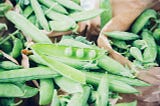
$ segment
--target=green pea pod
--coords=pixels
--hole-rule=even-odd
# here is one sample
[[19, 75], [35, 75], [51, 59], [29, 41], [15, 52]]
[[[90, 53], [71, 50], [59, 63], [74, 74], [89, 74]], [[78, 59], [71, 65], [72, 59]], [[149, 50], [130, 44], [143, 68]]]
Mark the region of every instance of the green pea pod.
[[[151, 86], [151, 85], [145, 82], [138, 79], [129, 78], [121, 76], [114, 75], [112, 74], [108, 74], [108, 78], [110, 81], [113, 80], [117, 80], [123, 82], [132, 86]], [[100, 80], [101, 77], [102, 79], [102, 76], [106, 75], [103, 73], [90, 72], [86, 72], [82, 71], [85, 73], [86, 77], [90, 76], [89, 77], [90, 80], [90, 77], [96, 80]]]
[[114, 39], [113, 38], [111, 42], [113, 43], [111, 44], [121, 49], [127, 49], [128, 47], [128, 46], [125, 41]]
[[21, 83], [16, 83], [17, 87], [18, 86], [23, 90], [24, 94], [24, 95], [20, 97], [22, 98], [29, 98], [34, 96], [39, 93], [37, 92], [39, 91], [38, 88], [31, 87], [25, 84]]
[[107, 106], [108, 102], [109, 88], [109, 83], [107, 74], [103, 76], [102, 77], [99, 84], [97, 92], [98, 97], [97, 98], [95, 106]]
[[30, 0], [31, 5], [35, 14], [37, 19], [41, 26], [41, 27], [47, 31], [51, 31], [50, 30], [47, 20], [44, 15], [43, 11], [40, 5], [37, 0]]
[[[97, 60], [98, 62], [98, 66], [107, 71], [113, 74], [124, 76], [132, 78], [135, 77], [130, 73], [131, 72], [122, 65], [116, 61], [111, 58], [107, 56], [104, 56]], [[111, 65], [112, 64], [114, 65]]]
[[14, 84], [8, 83], [1, 83], [0, 86], [0, 90], [1, 88], [0, 93], [0, 97], [20, 97], [24, 95], [24, 92], [20, 89], [22, 88], [20, 88]]
[[148, 9], [146, 10], [138, 17], [134, 23], [131, 28], [131, 31], [136, 34], [140, 32], [149, 20], [151, 18], [156, 18], [157, 13], [156, 12], [156, 11], [152, 9]]
[[114, 31], [112, 32], [105, 32], [104, 34], [108, 37], [120, 40], [135, 40], [139, 38], [139, 36], [133, 33], [125, 32], [118, 31]]
[[14, 45], [12, 50], [10, 54], [12, 57], [16, 58], [21, 55], [21, 51], [23, 48], [23, 44], [21, 40], [17, 38], [15, 38], [14, 41]]
[[140, 50], [139, 49], [135, 47], [131, 47], [130, 50], [130, 54], [136, 59], [142, 62], [143, 60], [142, 54]]
[[14, 63], [10, 61], [3, 61], [1, 62], [0, 63], [0, 67], [7, 70], [11, 70], [23, 68], [23, 67]]
[[62, 20], [60, 21], [50, 21], [49, 24], [51, 28], [52, 31], [67, 31], [72, 30], [73, 26], [74, 28], [75, 23], [71, 23], [73, 22], [69, 23], [71, 22], [66, 20]]
[[[28, 20], [23, 16], [19, 14], [16, 12], [12, 11], [8, 11], [5, 15], [7, 19], [11, 21], [14, 25], [15, 24], [18, 29], [22, 31], [25, 35], [31, 37], [29, 38], [33, 39], [33, 41], [40, 43], [52, 43], [50, 39], [36, 27]], [[29, 30], [26, 30], [27, 29]]]
[[159, 44], [160, 38], [160, 28], [159, 28], [155, 29], [155, 31], [153, 33], [154, 38], [157, 42], [159, 45], [160, 43]]
[[[138, 93], [138, 91], [136, 89], [122, 81], [118, 80], [109, 79], [109, 89], [112, 91], [119, 93]], [[89, 71], [86, 75], [85, 73], [86, 77], [87, 84], [88, 83], [89, 83], [93, 85], [94, 86], [98, 86], [99, 83], [101, 79], [101, 77], [104, 75], [100, 76], [96, 74], [91, 73], [90, 75]]]
[[114, 105], [116, 106], [137, 106], [137, 101], [133, 101], [135, 102], [125, 103], [120, 103]]
[[[53, 57], [58, 57], [66, 59], [74, 59], [72, 60], [76, 59], [74, 60], [88, 61], [95, 60], [99, 58], [104, 55], [105, 51], [101, 49], [83, 48], [83, 51], [81, 51], [81, 48], [77, 47], [72, 47], [60, 45], [52, 44], [34, 44], [34, 46], [33, 44], [31, 48], [35, 51], [35, 52], [40, 53], [44, 55], [47, 55]], [[93, 49], [96, 53], [97, 54], [93, 57], [91, 58], [89, 55], [91, 51], [92, 53]], [[69, 55], [68, 52], [69, 54], [71, 50], [72, 54], [71, 56], [67, 56]], [[67, 49], [70, 48], [72, 49]], [[81, 57], [78, 57], [79, 56]]]
[[41, 79], [40, 82], [40, 96], [39, 105], [46, 105], [50, 103], [51, 103], [53, 95], [54, 87], [53, 80], [51, 79]]
[[51, 69], [47, 67], [34, 67], [36, 68], [21, 69], [12, 70], [8, 71], [4, 71], [0, 72], [0, 82], [14, 82], [23, 81], [21, 82], [28, 81], [38, 79], [50, 78], [54, 78], [55, 77], [60, 76], [58, 73]]
[[104, 11], [101, 9], [94, 9], [92, 10], [84, 11], [80, 12], [76, 12], [72, 14], [70, 14], [70, 17], [74, 19], [73, 20], [77, 21], [76, 22], [88, 20], [96, 17], [97, 16], [98, 16]]
[[82, 92], [83, 90], [82, 86], [81, 85], [81, 84], [71, 80], [64, 77], [58, 77], [54, 79], [56, 84], [63, 90], [68, 93], [73, 94], [73, 93]]
[[39, 2], [46, 6], [50, 8], [50, 6], [53, 10], [63, 14], [68, 14], [67, 10], [62, 6], [61, 5], [57, 3], [52, 0], [39, 0]]
[[112, 17], [112, 9], [111, 5], [110, 0], [100, 0], [100, 8], [103, 9], [104, 9], [104, 11], [101, 15], [101, 28], [103, 28], [103, 27]]
[[132, 45], [135, 47], [136, 47], [141, 50], [145, 49], [145, 47], [146, 49], [148, 45], [147, 44], [145, 40], [135, 40]]
[[157, 54], [157, 47], [154, 39], [151, 33], [152, 32], [147, 31], [149, 30], [144, 30], [142, 33], [142, 39], [145, 40], [148, 46], [144, 51], [143, 55], [144, 61], [145, 62], [154, 62], [156, 58]]
[[85, 104], [86, 104], [90, 94], [90, 89], [92, 89], [88, 86], [84, 86], [83, 88], [83, 92], [81, 93], [77, 93], [73, 94], [73, 95], [67, 105], [68, 106], [85, 106]]
[[82, 7], [72, 1], [68, 0], [54, 0], [63, 6], [69, 9], [80, 11], [84, 10], [83, 9]]
[[86, 79], [84, 74], [80, 71], [76, 69], [64, 64], [60, 62], [56, 61], [48, 56], [43, 55], [39, 53], [36, 54], [39, 54], [42, 59], [46, 62], [47, 66], [48, 66], [52, 69], [59, 73], [65, 77], [77, 82], [84, 84], [86, 83]]
[[33, 12], [33, 10], [31, 6], [29, 5], [24, 9], [23, 14], [27, 19]]

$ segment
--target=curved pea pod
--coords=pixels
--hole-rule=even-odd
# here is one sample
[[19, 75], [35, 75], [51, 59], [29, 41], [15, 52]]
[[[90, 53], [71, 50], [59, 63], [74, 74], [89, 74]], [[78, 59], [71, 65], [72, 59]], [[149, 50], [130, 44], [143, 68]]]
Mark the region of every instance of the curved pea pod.
[[[31, 48], [37, 53], [41, 53], [41, 54], [59, 58], [70, 59], [85, 61], [90, 61], [95, 60], [99, 58], [105, 54], [105, 50], [101, 49], [87, 48], [72, 47], [60, 45], [54, 44], [33, 44]], [[70, 53], [71, 52], [73, 53]]]
[[144, 40], [135, 40], [132, 45], [135, 47], [136, 47], [141, 50], [142, 50], [148, 47], [147, 42]]
[[67, 10], [62, 6], [54, 1], [52, 0], [39, 0], [40, 3], [43, 4], [48, 7], [51, 7], [53, 10], [63, 14], [68, 14]]
[[16, 58], [21, 55], [21, 51], [23, 48], [23, 44], [21, 40], [17, 38], [16, 39], [15, 37], [14, 42], [13, 48], [10, 54], [12, 57]]
[[54, 87], [53, 80], [51, 79], [41, 79], [40, 82], [40, 96], [39, 105], [46, 105], [50, 103], [51, 103], [53, 95]]
[[109, 99], [109, 83], [107, 74], [103, 76], [102, 76], [98, 87], [97, 94], [97, 98], [95, 106], [107, 106], [108, 102], [109, 102], [108, 97]]
[[7, 70], [10, 70], [23, 68], [23, 67], [14, 63], [10, 61], [3, 61], [1, 62], [0, 63], [0, 67]]
[[116, 106], [137, 106], [137, 101], [133, 101], [135, 102], [125, 103], [120, 103], [114, 105]]
[[[52, 43], [50, 39], [35, 26], [28, 20], [23, 16], [13, 11], [8, 11], [5, 15], [7, 19], [11, 21], [14, 25], [15, 24], [18, 29], [22, 31], [25, 35], [31, 37], [29, 38], [33, 39], [33, 41], [40, 43]], [[27, 29], [29, 30], [26, 30]]]
[[134, 76], [130, 73], [131, 72], [122, 65], [116, 61], [111, 58], [107, 56], [104, 56], [102, 57], [97, 60], [98, 62], [98, 66], [107, 71], [113, 74], [124, 76], [133, 78]]
[[112, 32], [104, 32], [104, 34], [108, 37], [120, 40], [135, 40], [139, 38], [140, 37], [136, 34], [127, 32], [118, 31], [114, 31]]
[[136, 34], [142, 30], [142, 29], [146, 24], [149, 20], [149, 19], [153, 18], [157, 18], [156, 17], [157, 14], [155, 10], [151, 9], [148, 9], [146, 10], [138, 17], [134, 23], [131, 28], [131, 31]]
[[156, 40], [159, 45], [160, 43], [159, 44], [160, 38], [160, 28], [156, 28], [158, 29], [155, 29], [154, 33], [153, 31], [153, 36], [155, 40]]
[[110, 0], [100, 0], [100, 8], [103, 9], [104, 9], [104, 11], [101, 15], [101, 29], [112, 17], [112, 9], [111, 5]]
[[20, 88], [14, 84], [8, 83], [1, 83], [0, 86], [0, 90], [1, 88], [0, 93], [0, 97], [20, 97], [24, 95], [24, 93], [21, 88]]
[[147, 31], [149, 30], [144, 30], [142, 33], [142, 39], [145, 40], [148, 46], [144, 51], [143, 56], [144, 62], [154, 62], [156, 58], [157, 54], [157, 47], [154, 39], [151, 33], [152, 32]]
[[80, 5], [77, 4], [72, 1], [68, 0], [54, 0], [63, 6], [69, 9], [80, 11], [84, 10], [83, 9]]
[[22, 82], [31, 80], [40, 79], [49, 78], [53, 78], [61, 75], [58, 74], [58, 73], [51, 69], [47, 67], [34, 67], [36, 68], [21, 69], [12, 70], [8, 71], [0, 72], [0, 82], [15, 82], [22, 81]]
[[75, 13], [69, 15], [71, 18], [77, 22], [82, 21], [88, 20], [96, 17], [97, 16], [98, 16], [104, 11], [101, 9], [92, 9], [94, 10], [83, 11], [79, 12], [75, 12]]
[[143, 60], [142, 54], [140, 50], [139, 49], [135, 47], [131, 47], [130, 50], [130, 54], [136, 59], [142, 62]]

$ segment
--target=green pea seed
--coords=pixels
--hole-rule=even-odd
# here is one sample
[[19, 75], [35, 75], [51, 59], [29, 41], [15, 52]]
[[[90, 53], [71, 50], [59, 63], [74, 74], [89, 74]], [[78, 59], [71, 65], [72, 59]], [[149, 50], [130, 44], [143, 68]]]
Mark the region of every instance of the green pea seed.
[[96, 51], [94, 50], [90, 50], [88, 54], [89, 58], [95, 58], [96, 56]]
[[79, 49], [76, 51], [76, 55], [79, 59], [80, 58], [84, 57], [84, 50], [83, 49]]
[[72, 49], [73, 48], [69, 47], [65, 49], [64, 54], [67, 56], [72, 56], [72, 52], [73, 54]]

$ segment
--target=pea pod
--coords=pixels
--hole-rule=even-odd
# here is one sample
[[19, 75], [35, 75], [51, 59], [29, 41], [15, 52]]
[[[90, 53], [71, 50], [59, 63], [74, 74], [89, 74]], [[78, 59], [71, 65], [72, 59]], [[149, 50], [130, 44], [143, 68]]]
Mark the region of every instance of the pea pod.
[[128, 46], [125, 41], [114, 39], [111, 40], [112, 43], [111, 44], [121, 49], [127, 49], [128, 47]]
[[68, 0], [54, 0], [63, 6], [69, 9], [80, 11], [84, 10], [83, 9], [83, 8], [72, 1]]
[[141, 61], [142, 63], [143, 59], [142, 54], [140, 50], [139, 49], [135, 47], [131, 47], [130, 50], [130, 54], [137, 60]]
[[145, 47], [146, 49], [148, 45], [147, 44], [145, 40], [135, 40], [132, 45], [135, 47], [136, 47], [141, 50], [145, 49]]
[[82, 21], [88, 20], [89, 19], [94, 18], [102, 13], [104, 11], [101, 9], [94, 9], [92, 10], [85, 11], [79, 12], [75, 12], [77, 13], [70, 14], [70, 17], [77, 22]]
[[21, 40], [17, 38], [15, 38], [14, 41], [14, 45], [12, 50], [10, 54], [12, 57], [16, 58], [21, 55], [21, 51], [23, 48], [23, 44]]
[[[44, 55], [46, 55], [59, 58], [70, 59], [76, 60], [87, 61], [95, 60], [100, 57], [104, 55], [105, 51], [101, 49], [97, 49], [83, 48], [83, 51], [81, 48], [77, 47], [71, 47], [59, 45], [53, 44], [33, 44], [31, 48], [36, 52], [40, 53], [40, 52]], [[90, 51], [92, 54], [94, 50], [96, 52], [96, 56], [95, 56], [92, 58], [90, 58]], [[71, 56], [68, 56], [68, 53], [72, 52], [73, 52]], [[54, 52], [53, 50], [54, 48]], [[69, 49], [70, 48], [72, 49]]]
[[105, 32], [104, 34], [108, 37], [113, 38], [119, 40], [134, 40], [139, 38], [139, 36], [133, 33], [125, 32], [118, 31], [115, 31], [111, 32]]
[[101, 15], [101, 28], [103, 28], [103, 27], [112, 17], [112, 9], [111, 5], [110, 0], [100, 0], [100, 8], [103, 9], [104, 9], [104, 11]]
[[12, 50], [12, 46], [11, 42], [7, 41], [4, 42], [4, 43], [0, 45], [1, 50], [2, 50], [6, 53], [10, 53]]
[[[98, 62], [98, 66], [107, 71], [113, 74], [124, 76], [132, 78], [134, 77], [130, 72], [129, 70], [124, 67], [122, 66], [124, 65], [122, 65], [116, 61], [111, 58], [107, 56], [104, 56], [102, 57], [97, 60]], [[109, 65], [112, 64], [114, 65]]]
[[12, 70], [8, 71], [0, 72], [0, 82], [15, 82], [22, 81], [22, 82], [31, 80], [40, 79], [49, 78], [53, 78], [57, 76], [60, 76], [58, 73], [53, 70], [49, 69], [51, 68], [43, 67], [34, 67], [36, 68], [21, 69]]
[[51, 28], [52, 31], [65, 31], [72, 30], [72, 27], [74, 27], [75, 23], [70, 23], [70, 21], [64, 20], [65, 21], [62, 20], [60, 21], [50, 21], [49, 24]]
[[[8, 11], [5, 15], [8, 20], [9, 20], [16, 25], [17, 28], [22, 31], [25, 35], [31, 37], [29, 38], [33, 39], [33, 41], [40, 43], [51, 43], [50, 39], [43, 33], [37, 28], [28, 20], [23, 16], [13, 11]], [[26, 30], [27, 29], [29, 30]]]
[[40, 96], [39, 105], [46, 105], [50, 103], [51, 103], [53, 95], [54, 86], [53, 81], [52, 79], [41, 79], [40, 82]]
[[[22, 88], [20, 88], [14, 84], [8, 83], [1, 83], [0, 86], [0, 90], [1, 88], [0, 93], [0, 97], [20, 97], [24, 95], [24, 92], [20, 89]], [[15, 93], [15, 91], [16, 91], [16, 92]]]
[[37, 19], [41, 26], [41, 27], [47, 31], [50, 31], [50, 29], [47, 21], [44, 15], [42, 8], [41, 9], [40, 5], [37, 0], [30, 0], [31, 4], [32, 7]]
[[68, 14], [68, 13], [65, 8], [60, 5], [52, 0], [40, 0], [38, 1], [48, 7], [51, 7], [53, 10], [63, 14]]
[[[108, 78], [110, 81], [113, 80], [117, 80], [123, 82], [132, 86], [151, 86], [151, 85], [145, 82], [138, 79], [129, 78], [121, 76], [114, 75], [112, 74], [108, 74]], [[90, 77], [96, 80], [100, 80], [102, 77], [102, 76], [106, 75], [104, 73], [100, 73], [90, 72], [86, 72], [82, 71], [85, 73], [86, 77], [90, 76], [89, 77], [90, 80]]]
[[99, 84], [97, 92], [98, 97], [97, 98], [95, 106], [107, 106], [108, 102], [109, 88], [109, 83], [107, 74], [103, 76], [102, 77]]
[[7, 70], [11, 70], [23, 68], [23, 67], [14, 63], [10, 61], [3, 61], [1, 62], [0, 63], [0, 67]]
[[29, 5], [24, 9], [23, 14], [27, 19], [33, 12], [33, 10], [31, 6]]
[[157, 54], [157, 47], [154, 39], [151, 33], [152, 32], [147, 31], [149, 30], [144, 30], [142, 33], [142, 39], [145, 40], [148, 46], [144, 51], [143, 55], [144, 61], [145, 62], [154, 62], [156, 58]]
[[156, 12], [156, 11], [152, 9], [148, 9], [146, 10], [138, 17], [134, 23], [131, 28], [131, 31], [136, 34], [139, 33], [149, 20], [151, 18], [156, 18], [157, 13]]
[[[121, 81], [117, 80], [111, 80], [110, 78], [109, 83], [109, 89], [112, 91], [120, 93], [138, 93], [138, 91], [136, 89], [129, 85]], [[101, 77], [97, 77], [97, 75], [95, 74], [86, 73], [88, 74], [84, 74], [86, 75], [86, 79], [87, 83], [94, 85], [92, 86], [97, 86], [99, 83], [102, 76]]]

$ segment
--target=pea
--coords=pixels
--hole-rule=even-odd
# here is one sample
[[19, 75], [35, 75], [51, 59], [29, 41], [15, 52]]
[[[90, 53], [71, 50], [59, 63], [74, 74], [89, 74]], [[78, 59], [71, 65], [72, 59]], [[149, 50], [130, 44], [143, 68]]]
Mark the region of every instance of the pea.
[[95, 58], [96, 56], [96, 51], [94, 50], [90, 50], [88, 54], [89, 58]]
[[72, 56], [73, 54], [72, 48], [70, 47], [69, 47], [65, 49], [64, 54], [67, 56]]
[[84, 49], [77, 49], [76, 54], [77, 57], [80, 58], [84, 57]]

